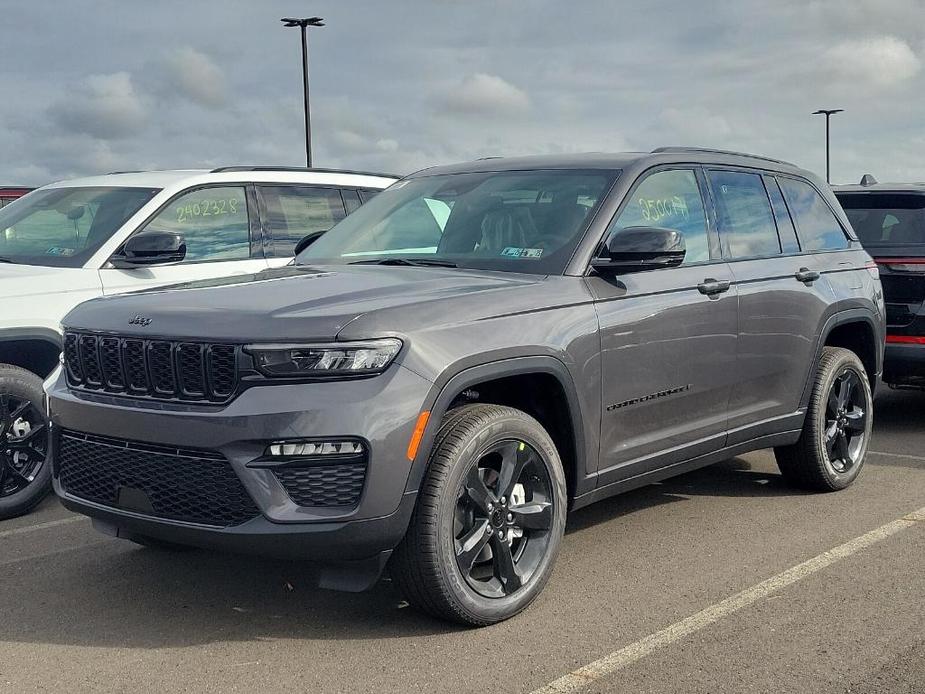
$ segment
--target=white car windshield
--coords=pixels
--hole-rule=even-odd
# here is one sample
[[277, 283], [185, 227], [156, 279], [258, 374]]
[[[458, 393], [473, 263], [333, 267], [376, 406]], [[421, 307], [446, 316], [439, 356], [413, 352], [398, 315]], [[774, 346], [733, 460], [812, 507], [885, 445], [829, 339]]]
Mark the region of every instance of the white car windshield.
[[79, 267], [135, 213], [159, 191], [150, 188], [84, 187], [59, 187], [36, 190], [0, 209], [0, 260], [10, 263], [64, 267]]

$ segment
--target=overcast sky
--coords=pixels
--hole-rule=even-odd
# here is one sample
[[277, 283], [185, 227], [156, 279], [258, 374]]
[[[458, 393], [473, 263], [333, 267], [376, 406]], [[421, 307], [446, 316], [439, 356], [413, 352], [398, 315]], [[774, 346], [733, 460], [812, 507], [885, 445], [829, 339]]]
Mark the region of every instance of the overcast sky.
[[329, 26], [310, 33], [315, 165], [406, 172], [427, 166], [485, 156], [553, 152], [643, 150], [673, 143], [749, 151], [783, 158], [824, 174], [824, 120], [808, 114], [821, 106], [847, 109], [833, 119], [833, 182], [854, 181], [867, 171], [882, 180], [925, 180], [925, 0], [741, 0], [721, 2], [686, 0], [535, 0], [251, 1], [0, 0], [0, 183], [40, 184], [57, 179], [122, 169], [196, 167], [246, 163], [301, 165], [304, 157], [298, 30], [281, 28], [279, 17], [322, 15]]

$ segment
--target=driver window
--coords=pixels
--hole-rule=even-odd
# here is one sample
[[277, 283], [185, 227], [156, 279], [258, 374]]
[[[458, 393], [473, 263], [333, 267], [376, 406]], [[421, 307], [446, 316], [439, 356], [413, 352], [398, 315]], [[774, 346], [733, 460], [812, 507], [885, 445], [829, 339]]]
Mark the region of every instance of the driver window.
[[630, 200], [619, 216], [611, 225], [610, 234], [617, 233], [624, 228], [642, 226], [674, 229], [683, 232], [686, 252], [683, 265], [710, 260], [707, 225], [702, 198], [694, 170], [683, 169], [660, 171], [652, 174], [643, 180], [630, 195]]
[[177, 232], [183, 235], [187, 248], [184, 263], [249, 259], [251, 254], [248, 212], [245, 190], [242, 186], [228, 186], [199, 189], [176, 198], [163, 209], [144, 227], [143, 231], [162, 231]]

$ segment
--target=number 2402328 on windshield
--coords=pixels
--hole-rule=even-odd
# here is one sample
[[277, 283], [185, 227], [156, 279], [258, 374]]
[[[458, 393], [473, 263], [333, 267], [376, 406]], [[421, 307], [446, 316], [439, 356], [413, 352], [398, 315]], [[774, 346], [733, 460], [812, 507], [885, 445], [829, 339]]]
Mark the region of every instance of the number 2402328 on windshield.
[[227, 199], [205, 199], [198, 202], [181, 205], [176, 208], [177, 222], [182, 223], [192, 218], [198, 217], [219, 216], [238, 213], [239, 200], [232, 198]]

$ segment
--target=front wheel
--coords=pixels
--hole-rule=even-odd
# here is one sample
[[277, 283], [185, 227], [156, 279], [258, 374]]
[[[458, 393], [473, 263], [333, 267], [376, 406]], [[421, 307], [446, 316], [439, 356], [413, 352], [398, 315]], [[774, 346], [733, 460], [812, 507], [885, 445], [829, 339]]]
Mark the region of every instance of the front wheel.
[[505, 406], [476, 404], [448, 412], [438, 432], [408, 533], [393, 555], [392, 575], [411, 604], [435, 616], [473, 626], [484, 626], [512, 617], [527, 607], [542, 590], [552, 570], [565, 528], [566, 486], [560, 458], [552, 439], [539, 423], [524, 412]]
[[44, 396], [41, 379], [34, 374], [21, 368], [7, 365], [0, 365], [0, 520], [25, 514], [38, 504], [51, 490], [51, 469], [47, 462], [48, 448], [48, 428], [43, 406]]
[[865, 459], [872, 428], [872, 394], [864, 366], [854, 352], [843, 348], [825, 347], [819, 363], [801, 436], [795, 445], [775, 448], [778, 465], [785, 479], [796, 486], [814, 491], [836, 491], [848, 487], [859, 475]]

